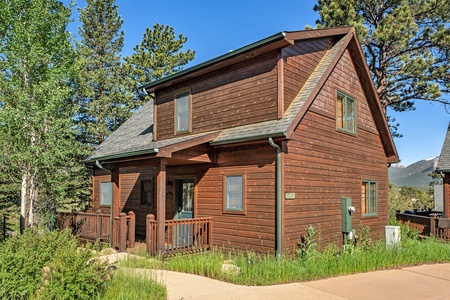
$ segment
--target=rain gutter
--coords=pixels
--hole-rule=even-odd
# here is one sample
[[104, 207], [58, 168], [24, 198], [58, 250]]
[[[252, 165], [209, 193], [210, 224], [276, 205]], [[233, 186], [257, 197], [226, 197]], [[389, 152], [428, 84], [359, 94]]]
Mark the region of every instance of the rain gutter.
[[276, 253], [278, 260], [281, 260], [281, 246], [282, 236], [281, 238], [282, 230], [282, 192], [281, 187], [282, 183], [281, 179], [282, 171], [281, 167], [282, 159], [281, 153], [282, 153], [280, 146], [274, 143], [271, 136], [268, 140], [269, 144], [276, 149], [277, 153], [276, 162]]

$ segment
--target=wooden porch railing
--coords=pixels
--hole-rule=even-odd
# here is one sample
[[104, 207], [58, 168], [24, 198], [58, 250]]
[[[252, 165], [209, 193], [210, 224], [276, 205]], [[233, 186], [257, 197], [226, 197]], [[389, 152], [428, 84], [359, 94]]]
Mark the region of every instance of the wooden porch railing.
[[436, 214], [430, 214], [430, 216], [422, 216], [413, 214], [403, 213], [397, 213], [396, 217], [401, 223], [405, 223], [409, 222], [409, 227], [411, 228], [418, 229], [419, 235], [428, 236], [432, 235], [439, 239], [450, 241], [450, 218], [445, 218], [437, 217]]
[[[110, 214], [104, 214], [100, 211], [93, 213], [74, 212], [68, 213], [58, 213], [58, 220], [57, 224], [59, 229], [70, 228], [75, 235], [82, 239], [93, 241], [99, 240], [105, 242], [110, 241]], [[113, 246], [118, 248], [122, 252], [126, 250], [127, 244], [130, 248], [135, 246], [135, 214], [131, 210], [128, 214], [122, 213], [118, 217], [114, 218], [114, 223]]]
[[120, 213], [119, 216], [114, 218], [114, 224], [113, 239], [113, 243], [114, 247], [118, 247], [119, 252], [125, 252], [127, 247], [134, 248], [135, 246], [135, 215], [131, 210], [128, 215], [124, 213]]
[[[193, 218], [191, 219], [165, 220], [165, 235], [164, 239], [165, 243], [164, 255], [168, 256], [175, 253], [192, 253], [198, 251], [204, 251], [212, 249], [212, 218]], [[154, 215], [147, 215], [146, 222], [146, 248], [148, 253], [152, 255], [158, 253], [157, 244], [157, 222], [155, 219]]]

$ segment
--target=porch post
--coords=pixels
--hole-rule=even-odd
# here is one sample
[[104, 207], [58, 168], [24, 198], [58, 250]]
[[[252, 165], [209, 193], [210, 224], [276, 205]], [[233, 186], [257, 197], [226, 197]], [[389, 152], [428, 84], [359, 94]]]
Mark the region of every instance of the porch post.
[[114, 222], [114, 218], [118, 217], [119, 215], [120, 198], [119, 179], [119, 168], [115, 167], [112, 171], [111, 175], [112, 189], [112, 198], [111, 209], [112, 215], [111, 213], [112, 219], [111, 217], [112, 227], [112, 236], [110, 237], [112, 242], [112, 247], [119, 246], [114, 243], [118, 243], [118, 239], [113, 238], [117, 236], [119, 232], [118, 223]]
[[165, 250], [165, 229], [166, 197], [166, 166], [167, 162], [165, 158], [161, 158], [158, 166], [157, 181], [157, 249], [159, 253]]

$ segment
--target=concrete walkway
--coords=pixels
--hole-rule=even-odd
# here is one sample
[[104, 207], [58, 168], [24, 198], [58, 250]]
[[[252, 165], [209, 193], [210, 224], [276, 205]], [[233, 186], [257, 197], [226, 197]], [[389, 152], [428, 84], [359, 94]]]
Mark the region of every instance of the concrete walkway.
[[168, 291], [168, 300], [209, 299], [227, 299], [257, 300], [280, 299], [286, 300], [291, 299], [355, 299], [359, 300], [384, 299], [407, 300], [416, 299], [450, 299], [450, 263], [445, 264], [427, 265], [392, 270], [371, 272], [314, 281], [261, 287], [235, 285], [199, 276], [168, 271], [154, 271], [157, 281], [165, 285]]

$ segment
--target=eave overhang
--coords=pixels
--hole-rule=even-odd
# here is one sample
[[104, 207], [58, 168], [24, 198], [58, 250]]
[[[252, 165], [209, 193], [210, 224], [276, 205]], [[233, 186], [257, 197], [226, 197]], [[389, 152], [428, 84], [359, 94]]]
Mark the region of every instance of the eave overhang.
[[281, 32], [235, 50], [233, 50], [223, 55], [178, 72], [158, 80], [145, 84], [138, 89], [145, 89], [147, 93], [152, 93], [158, 89], [158, 88], [165, 87], [193, 78], [205, 73], [208, 73], [227, 66], [253, 57], [260, 54], [289, 45], [291, 42], [285, 39], [285, 32]]
[[84, 164], [87, 165], [91, 165], [95, 164], [96, 161], [108, 161], [120, 159], [137, 156], [145, 155], [149, 155], [158, 153], [159, 149], [155, 148], [149, 148], [151, 149], [146, 149], [142, 150], [125, 152], [121, 153], [113, 154], [104, 156], [96, 157], [89, 158], [81, 162]]

